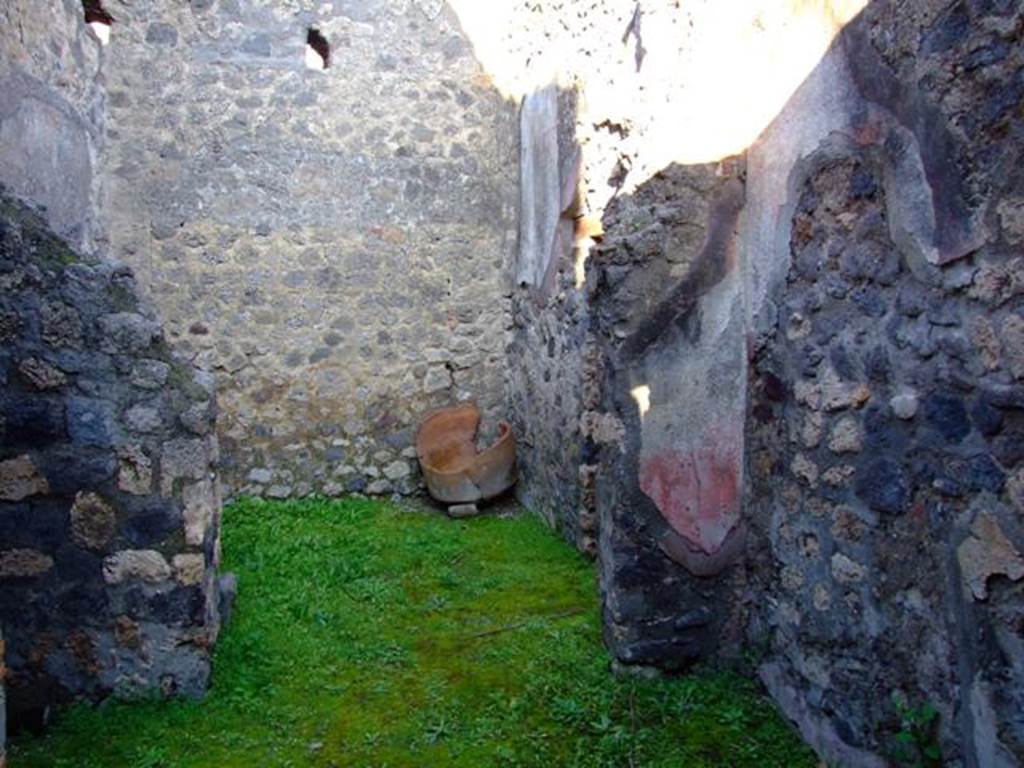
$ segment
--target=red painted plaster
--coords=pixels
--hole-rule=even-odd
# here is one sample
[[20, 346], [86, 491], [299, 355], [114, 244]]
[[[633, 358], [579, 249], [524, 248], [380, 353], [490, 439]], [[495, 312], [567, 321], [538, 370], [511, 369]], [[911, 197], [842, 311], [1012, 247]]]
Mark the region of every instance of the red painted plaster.
[[727, 536], [739, 521], [738, 479], [740, 475], [739, 450], [733, 441], [726, 442], [687, 453], [674, 448], [662, 451], [642, 461], [639, 475], [641, 490], [653, 501], [666, 520], [678, 534], [707, 554], [715, 554], [722, 546]]

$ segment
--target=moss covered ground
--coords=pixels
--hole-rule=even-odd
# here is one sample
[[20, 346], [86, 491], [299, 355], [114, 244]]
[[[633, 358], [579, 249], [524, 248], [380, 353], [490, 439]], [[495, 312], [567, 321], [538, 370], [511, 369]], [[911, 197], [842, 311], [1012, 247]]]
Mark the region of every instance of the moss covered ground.
[[75, 707], [61, 714], [47, 735], [14, 743], [11, 768], [52, 766], [140, 768], [291, 766], [688, 766], [815, 766], [814, 758], [753, 683], [733, 673], [706, 671], [664, 681], [612, 676], [601, 638], [594, 567], [530, 514], [458, 521], [370, 499], [276, 503], [244, 500], [224, 510], [224, 569], [237, 572], [240, 586], [235, 615], [217, 645], [212, 689], [202, 702], [171, 700]]

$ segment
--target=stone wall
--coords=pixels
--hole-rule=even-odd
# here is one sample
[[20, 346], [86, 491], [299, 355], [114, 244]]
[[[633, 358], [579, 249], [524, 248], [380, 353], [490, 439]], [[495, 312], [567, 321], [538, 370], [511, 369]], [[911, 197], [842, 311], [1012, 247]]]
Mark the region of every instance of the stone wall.
[[77, 247], [92, 251], [103, 233], [96, 212], [99, 178], [94, 171], [96, 158], [103, 145], [104, 94], [101, 67], [103, 59], [100, 43], [85, 25], [80, 0], [8, 0], [0, 10], [0, 92], [4, 94], [0, 108], [0, 181], [9, 192], [46, 209], [46, 217], [56, 232]]
[[575, 276], [581, 250], [575, 238], [584, 204], [581, 192], [576, 89], [552, 83], [526, 96], [520, 114], [520, 211], [520, 246], [515, 265], [516, 285], [512, 295], [513, 333], [507, 350], [510, 416], [521, 448], [518, 453], [519, 482], [516, 490], [523, 504], [540, 515], [591, 556], [596, 552], [596, 518], [593, 513], [592, 478], [588, 456], [593, 456], [594, 444], [586, 438], [582, 418], [587, 409], [587, 394], [581, 382], [590, 367], [587, 362], [588, 317], [585, 296]]
[[[845, 765], [884, 765], [896, 760], [902, 707], [936, 707], [935, 739], [947, 759], [967, 765], [1011, 765], [1021, 762], [1021, 581], [1024, 565], [1018, 469], [1018, 350], [1024, 73], [1019, 2], [875, 1], [855, 15], [856, 3], [790, 4], [760, 4], [755, 20], [736, 15], [721, 28], [713, 10], [608, 2], [561, 26], [558, 2], [507, 32], [526, 51], [537, 28], [566, 64], [579, 106], [573, 139], [582, 148], [579, 193], [571, 205], [523, 175], [554, 221], [569, 215], [600, 215], [603, 231], [586, 254], [582, 280], [570, 281], [567, 250], [521, 250], [519, 259], [546, 267], [521, 273], [557, 279], [523, 279], [516, 295], [511, 402], [536, 455], [525, 459], [523, 495], [571, 531], [584, 495], [578, 477], [594, 477], [606, 638], [619, 663], [677, 669], [699, 658], [729, 656], [743, 644], [761, 656], [760, 673], [769, 690], [825, 759]], [[809, 51], [826, 42], [745, 143], [718, 142], [700, 119], [728, 138], [745, 115], [729, 113], [733, 101], [754, 113], [769, 105], [735, 71], [757, 84], [784, 50]], [[712, 66], [691, 66], [713, 48], [728, 52], [735, 39], [747, 47], [724, 74]], [[650, 104], [696, 105], [686, 114], [657, 114]], [[647, 92], [630, 113], [622, 88]], [[787, 27], [802, 36], [800, 46], [779, 37]], [[698, 101], [708, 87], [729, 97]]]
[[587, 270], [587, 286], [592, 309], [593, 342], [601, 355], [601, 447], [596, 492], [600, 531], [600, 559], [606, 640], [618, 660], [626, 664], [676, 669], [737, 647], [742, 631], [734, 614], [736, 593], [742, 589], [741, 575], [731, 571], [713, 582], [743, 551], [747, 529], [742, 525], [739, 489], [743, 457], [742, 416], [735, 417], [736, 388], [742, 385], [743, 349], [733, 343], [740, 320], [735, 304], [734, 229], [743, 200], [742, 163], [670, 166], [630, 194], [616, 199], [606, 209], [604, 241], [592, 251]]
[[154, 691], [200, 696], [209, 677], [211, 647], [218, 630], [219, 493], [216, 475], [217, 443], [212, 430], [215, 415], [211, 379], [174, 357], [153, 314], [140, 305], [130, 269], [88, 261], [55, 235], [37, 214], [4, 196], [0, 202], [0, 618], [6, 642], [7, 708], [13, 725], [38, 723], [50, 705], [76, 697], [133, 696]]
[[1020, 494], [1021, 321], [1020, 270], [1024, 65], [1019, 43], [1024, 21], [1019, 3], [874, 3], [845, 31], [836, 46], [748, 155], [748, 202], [741, 234], [750, 266], [756, 250], [770, 245], [774, 266], [762, 260], [750, 288], [755, 353], [748, 427], [750, 482], [746, 506], [763, 550], [750, 564], [751, 591], [762, 596], [751, 615], [752, 636], [769, 642], [761, 677], [810, 742], [828, 759], [856, 765], [889, 765], [899, 751], [892, 735], [902, 727], [894, 699], [915, 708], [928, 703], [938, 711], [937, 742], [950, 762], [969, 766], [1016, 765], [1024, 759], [1024, 686], [1020, 637], [1024, 608], [1024, 532]]
[[[108, 192], [103, 208], [113, 256], [132, 265], [161, 313], [171, 344], [217, 378], [225, 482], [232, 492], [268, 495], [411, 492], [419, 485], [412, 437], [424, 412], [459, 400], [476, 399], [491, 430], [504, 414], [504, 345], [509, 319], [507, 266], [515, 243], [517, 145], [513, 105], [500, 97], [480, 70], [451, 10], [442, 2], [257, 2], [112, 2], [104, 4], [116, 19], [107, 55], [110, 119], [104, 175]], [[305, 69], [303, 48], [309, 27], [317, 28], [331, 44], [330, 67], [323, 71]]]

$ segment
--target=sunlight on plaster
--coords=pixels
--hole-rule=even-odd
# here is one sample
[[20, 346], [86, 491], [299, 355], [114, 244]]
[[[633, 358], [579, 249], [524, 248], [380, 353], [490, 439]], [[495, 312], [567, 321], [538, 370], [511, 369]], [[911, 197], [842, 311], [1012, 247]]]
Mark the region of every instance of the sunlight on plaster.
[[578, 290], [586, 284], [586, 263], [593, 246], [604, 237], [603, 222], [597, 217], [584, 215], [576, 218], [574, 222], [574, 270], [575, 286]]
[[586, 263], [590, 253], [589, 247], [577, 247], [575, 251], [574, 260], [574, 284], [577, 289], [582, 288], [586, 282]]
[[631, 389], [631, 395], [638, 406], [641, 422], [650, 409], [650, 387], [647, 385], [640, 385]]
[[822, 57], [838, 32], [865, 6], [868, 0], [674, 0], [641, 0], [639, 41], [644, 51], [639, 73], [636, 68], [637, 35], [628, 32], [636, 2], [606, 3], [623, 12], [582, 17], [588, 33], [582, 41], [557, 20], [527, 11], [519, 0], [449, 0], [475, 47], [475, 54], [495, 86], [506, 96], [514, 99], [551, 81], [580, 83], [587, 122], [596, 126], [606, 119], [615, 124], [642, 127], [623, 141], [637, 160], [629, 181], [633, 187], [672, 162], [689, 164], [711, 162], [743, 151], [756, 139]]
[[111, 31], [111, 25], [100, 21], [93, 21], [88, 23], [88, 25], [103, 47], [109, 44]]
[[305, 64], [308, 69], [320, 71], [326, 70], [326, 64], [323, 57], [310, 45], [308, 43], [305, 47]]

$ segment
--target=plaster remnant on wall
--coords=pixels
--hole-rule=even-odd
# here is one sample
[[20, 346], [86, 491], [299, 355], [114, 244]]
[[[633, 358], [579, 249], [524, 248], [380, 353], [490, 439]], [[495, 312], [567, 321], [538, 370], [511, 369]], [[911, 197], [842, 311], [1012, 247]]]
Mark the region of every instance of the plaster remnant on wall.
[[970, 534], [957, 548], [957, 557], [965, 585], [969, 588], [975, 599], [986, 600], [988, 593], [987, 583], [993, 576], [1004, 576], [1013, 581], [1021, 579], [1024, 575], [1024, 558], [1008, 539], [994, 516], [987, 513], [980, 513], [971, 525]]
[[519, 284], [540, 287], [544, 282], [555, 253], [558, 223], [562, 210], [562, 189], [559, 175], [558, 108], [558, 86], [552, 84], [524, 97], [520, 114], [520, 195], [520, 239], [516, 279]]
[[738, 483], [737, 473], [740, 459], [734, 446], [711, 439], [705, 448], [686, 455], [672, 450], [643, 459], [640, 470], [640, 487], [654, 502], [674, 530], [705, 553], [711, 556], [720, 550], [728, 535], [739, 522]]

